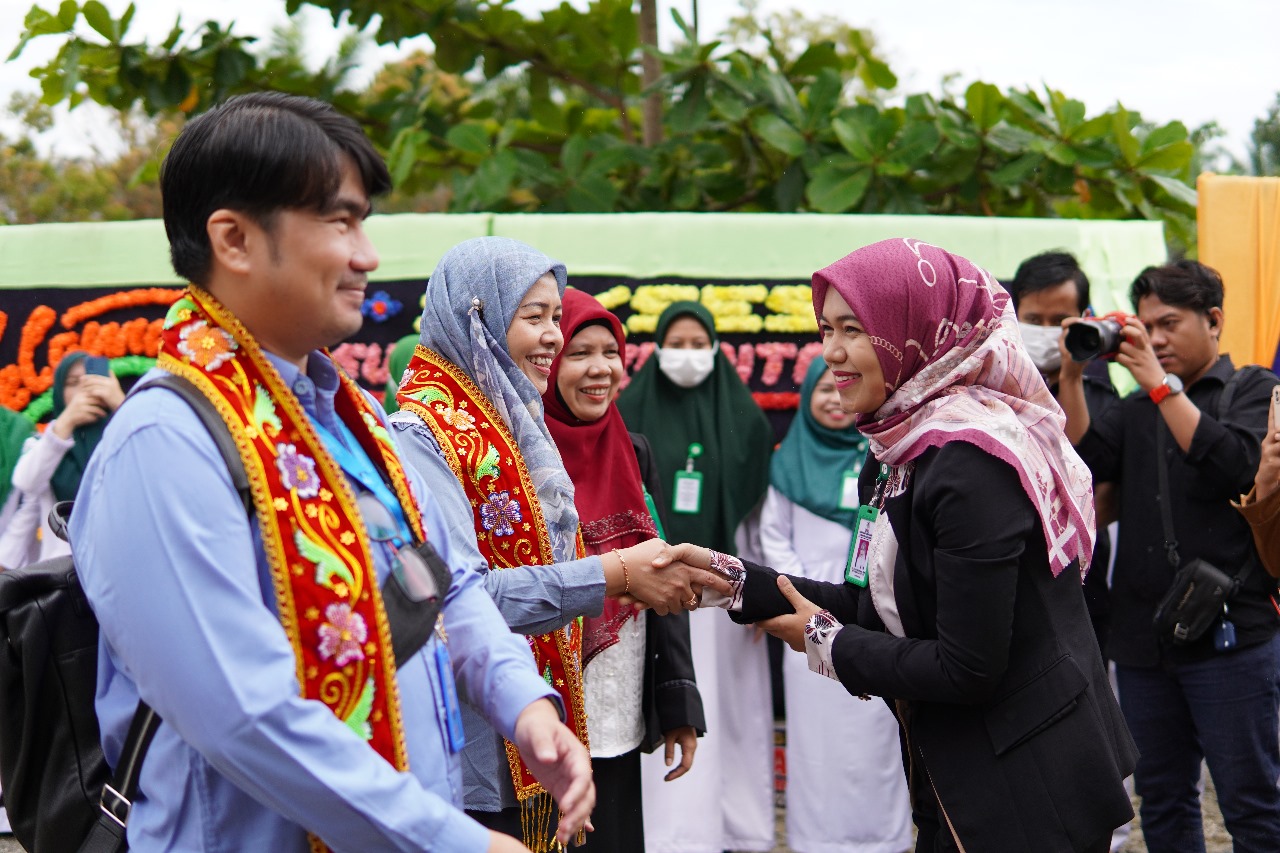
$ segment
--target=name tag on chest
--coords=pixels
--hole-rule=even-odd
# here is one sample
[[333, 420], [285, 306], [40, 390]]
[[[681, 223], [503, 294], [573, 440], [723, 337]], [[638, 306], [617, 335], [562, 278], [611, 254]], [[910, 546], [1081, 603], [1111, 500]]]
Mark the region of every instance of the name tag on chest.
[[874, 506], [861, 506], [858, 511], [858, 522], [855, 534], [852, 539], [846, 566], [845, 578], [846, 582], [866, 589], [868, 582], [869, 550], [879, 512]]

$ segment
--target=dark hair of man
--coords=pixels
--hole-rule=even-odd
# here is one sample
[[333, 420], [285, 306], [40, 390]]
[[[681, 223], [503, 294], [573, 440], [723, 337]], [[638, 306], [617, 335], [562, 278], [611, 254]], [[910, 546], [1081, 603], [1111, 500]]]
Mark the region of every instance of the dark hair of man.
[[370, 199], [391, 189], [388, 169], [358, 124], [322, 101], [272, 92], [238, 95], [187, 123], [163, 163], [160, 177], [164, 220], [174, 270], [180, 277], [198, 284], [206, 284], [212, 261], [212, 250], [207, 231], [207, 219], [216, 210], [227, 209], [245, 213], [270, 233], [276, 212], [287, 209], [324, 211], [336, 202], [342, 180], [343, 154], [352, 160]]
[[1025, 260], [1019, 265], [1009, 289], [1016, 310], [1021, 298], [1025, 295], [1056, 287], [1069, 280], [1076, 284], [1079, 312], [1083, 313], [1090, 303], [1090, 283], [1074, 256], [1067, 252], [1044, 252]]
[[1161, 266], [1148, 267], [1140, 273], [1131, 286], [1130, 297], [1135, 309], [1142, 297], [1153, 295], [1167, 305], [1191, 310], [1206, 316], [1212, 308], [1223, 308], [1224, 288], [1221, 277], [1217, 271], [1195, 261], [1185, 259]]

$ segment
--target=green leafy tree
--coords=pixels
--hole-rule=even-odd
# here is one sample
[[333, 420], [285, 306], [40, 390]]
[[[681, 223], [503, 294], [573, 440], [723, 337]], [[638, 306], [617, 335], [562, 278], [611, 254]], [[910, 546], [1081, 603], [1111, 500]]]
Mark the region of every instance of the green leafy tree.
[[[590, 0], [583, 9], [565, 4], [530, 17], [499, 0], [309, 0], [380, 44], [426, 34], [435, 50], [389, 67], [364, 92], [348, 89], [340, 68], [282, 76], [254, 51], [253, 41], [209, 21], [188, 31], [179, 26], [159, 45], [128, 38], [132, 7], [116, 19], [96, 0], [64, 0], [55, 12], [33, 6], [14, 56], [34, 37], [60, 39], [55, 58], [38, 71], [46, 103], [93, 101], [157, 115], [197, 112], [234, 93], [269, 88], [324, 97], [359, 120], [386, 155], [398, 189], [391, 209], [425, 206], [460, 211], [792, 211], [1142, 218], [1163, 221], [1174, 248], [1193, 244], [1195, 194], [1190, 184], [1197, 146], [1182, 122], [1154, 126], [1120, 105], [1091, 116], [1083, 103], [1055, 90], [1006, 90], [978, 81], [959, 92], [903, 93], [868, 33], [829, 19], [808, 20], [797, 13], [760, 19], [751, 5], [732, 23], [727, 41], [701, 42], [678, 14], [672, 13], [679, 36], [668, 52], [642, 45], [633, 0]], [[645, 100], [661, 105], [661, 133], [643, 129]], [[660, 60], [660, 77], [647, 86], [641, 65], [647, 56]], [[78, 20], [87, 22], [94, 35], [76, 34]], [[286, 0], [286, 10], [296, 12], [302, 0]]]
[[152, 121], [130, 114], [119, 114], [117, 124], [122, 150], [118, 153], [102, 153], [81, 157], [44, 156], [38, 149], [34, 138], [51, 125], [50, 109], [23, 96], [15, 96], [9, 106], [10, 113], [23, 119], [21, 130], [11, 137], [0, 133], [0, 224], [26, 224], [47, 222], [124, 220], [160, 216], [160, 195], [155, 182], [145, 178], [152, 170], [162, 143], [173, 137], [176, 127], [172, 120]]
[[1280, 93], [1276, 98], [1264, 116], [1255, 120], [1254, 126], [1251, 132], [1247, 153], [1248, 161], [1243, 166], [1248, 173], [1259, 176], [1271, 176], [1280, 175]]

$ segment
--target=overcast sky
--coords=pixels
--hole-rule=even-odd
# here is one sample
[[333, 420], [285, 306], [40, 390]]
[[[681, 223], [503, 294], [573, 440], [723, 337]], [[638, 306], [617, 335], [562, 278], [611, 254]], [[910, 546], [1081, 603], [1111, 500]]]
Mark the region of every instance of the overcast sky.
[[[979, 78], [1003, 86], [1048, 84], [1084, 102], [1092, 114], [1118, 102], [1154, 121], [1182, 120], [1190, 127], [1215, 119], [1228, 133], [1228, 146], [1240, 153], [1254, 120], [1266, 112], [1280, 87], [1280, 3], [1275, 0], [1052, 0], [880, 0], [762, 0], [765, 10], [796, 6], [811, 14], [831, 14], [872, 30], [906, 92], [935, 91], [945, 74], [958, 74], [963, 84]], [[284, 18], [284, 0], [139, 0], [133, 31], [161, 39], [180, 12], [189, 25], [213, 15], [246, 34], [265, 35]], [[13, 92], [38, 90], [27, 71], [52, 55], [54, 44], [35, 41], [17, 62], [0, 65], [0, 110]], [[101, 136], [100, 126], [88, 116], [73, 114], [61, 117], [48, 143], [63, 153], [79, 153]], [[31, 0], [0, 0], [0, 59], [12, 50]], [[704, 39], [719, 31], [738, 7], [738, 0], [699, 0], [700, 31]], [[336, 45], [327, 13], [308, 8], [309, 42], [319, 61]], [[674, 5], [688, 18], [694, 0], [661, 0], [660, 28], [669, 34], [674, 28], [666, 11]], [[370, 51], [365, 63], [371, 70], [399, 52], [391, 47]], [[526, 13], [557, 5], [557, 0], [517, 0]], [[127, 6], [127, 0], [103, 0], [116, 16]], [[47, 9], [57, 8], [57, 0], [40, 0]]]

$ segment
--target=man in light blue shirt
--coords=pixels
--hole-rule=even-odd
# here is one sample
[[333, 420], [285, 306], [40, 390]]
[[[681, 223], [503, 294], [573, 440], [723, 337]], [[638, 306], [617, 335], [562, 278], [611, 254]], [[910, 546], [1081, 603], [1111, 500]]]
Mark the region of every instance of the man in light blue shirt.
[[[509, 632], [476, 571], [454, 555], [440, 508], [419, 480], [409, 473], [428, 539], [453, 570], [442, 629], [395, 673], [409, 772], [399, 772], [321, 702], [300, 696], [299, 659], [278, 617], [277, 597], [257, 518], [246, 513], [212, 438], [184, 401], [145, 380], [116, 415], [84, 475], [70, 529], [81, 580], [101, 625], [97, 709], [108, 761], [116, 762], [137, 701], [145, 700], [163, 720], [143, 764], [140, 791], [130, 814], [127, 837], [133, 851], [307, 851], [309, 832], [337, 851], [526, 851], [520, 841], [485, 829], [463, 814], [458, 734], [448, 729], [453, 685], [502, 734], [511, 740], [562, 808], [558, 838], [565, 842], [584, 825], [595, 801], [586, 751], [561, 722], [553, 692], [537, 674], [524, 639]], [[369, 458], [334, 408], [340, 375], [322, 349], [357, 331], [367, 275], [378, 263], [363, 228], [371, 197], [390, 187], [385, 167], [356, 124], [320, 102], [272, 93], [238, 97], [186, 125], [161, 173], [165, 219], [175, 270], [210, 293], [252, 336], [338, 464], [355, 495], [377, 494]], [[369, 542], [378, 582], [386, 579], [394, 553], [384, 542]]]

